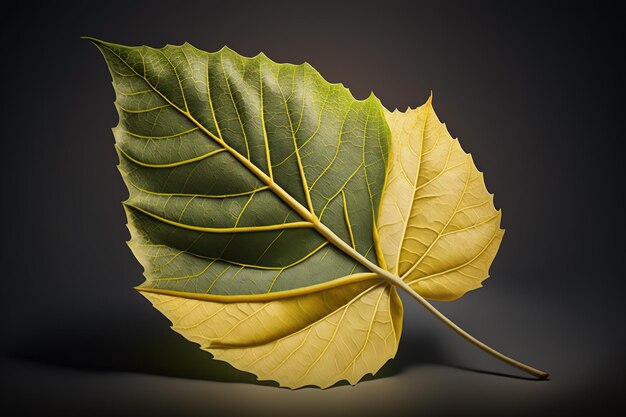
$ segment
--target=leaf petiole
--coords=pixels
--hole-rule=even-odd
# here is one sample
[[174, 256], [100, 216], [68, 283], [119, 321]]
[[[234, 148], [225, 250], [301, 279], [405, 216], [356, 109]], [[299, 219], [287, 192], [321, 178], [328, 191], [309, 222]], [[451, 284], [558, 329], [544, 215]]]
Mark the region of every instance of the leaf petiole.
[[548, 379], [550, 374], [547, 372], [532, 367], [503, 354], [477, 339], [461, 328], [453, 322], [431, 304], [402, 280], [400, 284], [394, 280], [394, 284], [400, 287], [415, 299], [432, 314], [462, 337], [479, 348], [506, 363], [534, 376], [542, 380]]

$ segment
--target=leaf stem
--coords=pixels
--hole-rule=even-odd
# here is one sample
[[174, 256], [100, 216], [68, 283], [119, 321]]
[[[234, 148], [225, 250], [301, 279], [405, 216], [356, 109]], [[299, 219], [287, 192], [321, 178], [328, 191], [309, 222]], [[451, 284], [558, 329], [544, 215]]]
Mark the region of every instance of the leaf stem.
[[432, 314], [462, 337], [479, 348], [504, 362], [536, 377], [543, 380], [549, 378], [549, 373], [532, 367], [503, 354], [477, 339], [461, 328], [444, 315], [406, 283], [401, 280], [402, 284], [396, 283], [423, 306]]

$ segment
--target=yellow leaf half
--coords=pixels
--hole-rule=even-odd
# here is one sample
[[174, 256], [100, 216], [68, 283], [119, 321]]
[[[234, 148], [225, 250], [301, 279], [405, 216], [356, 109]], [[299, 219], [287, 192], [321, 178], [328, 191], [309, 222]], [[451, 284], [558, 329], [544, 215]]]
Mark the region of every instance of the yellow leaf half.
[[249, 296], [223, 296], [175, 293], [169, 294], [163, 291], [140, 289], [141, 293], [163, 314], [173, 323], [172, 328], [189, 340], [198, 343], [201, 348], [213, 354], [216, 359], [223, 360], [239, 369], [254, 373], [262, 380], [275, 380], [282, 386], [294, 388], [310, 385], [326, 388], [341, 380], [356, 384], [365, 374], [377, 372], [387, 361], [395, 356], [402, 328], [402, 304], [394, 287], [377, 279], [375, 274], [358, 274], [337, 281], [341, 284], [318, 286], [302, 291], [291, 291]]
[[392, 135], [390, 158], [387, 181], [383, 194], [378, 224], [381, 248], [389, 271], [399, 276], [423, 297], [438, 300], [455, 300], [470, 290], [480, 287], [498, 250], [504, 232], [500, 227], [501, 212], [494, 207], [492, 194], [487, 191], [482, 174], [475, 166], [470, 155], [464, 152], [457, 140], [452, 138], [433, 110], [431, 97], [423, 106], [403, 112], [397, 111], [385, 113]]

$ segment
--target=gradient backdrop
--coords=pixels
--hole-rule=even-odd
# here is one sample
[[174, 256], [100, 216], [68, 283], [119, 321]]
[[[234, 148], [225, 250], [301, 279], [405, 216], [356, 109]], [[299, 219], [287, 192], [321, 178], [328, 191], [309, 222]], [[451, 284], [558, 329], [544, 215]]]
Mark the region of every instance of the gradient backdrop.
[[[2, 269], [1, 405], [4, 415], [118, 415], [184, 416], [260, 415], [418, 415], [572, 415], [617, 404], [624, 373], [624, 177], [623, 170], [624, 68], [616, 62], [624, 52], [624, 11], [613, 7], [574, 8], [568, 3], [509, 4], [470, 2], [296, 2], [209, 0], [195, 3], [151, 1], [120, 4], [89, 2], [48, 12], [23, 2], [18, 12], [3, 11], [2, 82]], [[276, 62], [311, 63], [328, 81], [345, 83], [357, 98], [365, 98], [372, 89], [388, 109], [420, 106], [433, 90], [436, 112], [475, 160], [502, 211], [506, 235], [485, 287], [455, 302], [436, 304], [462, 327], [506, 354], [553, 373], [551, 381], [538, 382], [493, 359], [458, 337], [405, 296], [405, 331], [397, 358], [360, 385], [290, 391], [256, 383], [254, 377], [215, 361], [168, 328], [169, 322], [131, 288], [142, 281], [141, 269], [124, 243], [128, 238], [121, 202], [127, 195], [117, 169], [111, 129], [117, 122], [109, 73], [97, 49], [78, 36], [89, 35], [122, 44], [159, 46], [187, 41], [204, 50], [215, 51], [226, 45], [249, 57], [263, 51]], [[10, 24], [23, 29], [9, 32]]]

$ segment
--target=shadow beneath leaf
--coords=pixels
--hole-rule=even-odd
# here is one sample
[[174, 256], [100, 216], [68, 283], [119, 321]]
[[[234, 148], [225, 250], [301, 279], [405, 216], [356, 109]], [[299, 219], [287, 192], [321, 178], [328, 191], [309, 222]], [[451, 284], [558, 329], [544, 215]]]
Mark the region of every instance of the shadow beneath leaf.
[[436, 333], [428, 329], [423, 329], [418, 333], [414, 333], [404, 332], [401, 339], [396, 357], [390, 361], [375, 375], [370, 374], [364, 377], [362, 381], [372, 380], [394, 376], [415, 367], [422, 365], [436, 365], [477, 374], [483, 374], [506, 378], [534, 381], [539, 381], [534, 377], [518, 375], [514, 372], [509, 374], [507, 373], [472, 368], [461, 365], [455, 364], [448, 354], [446, 348], [440, 343]]
[[[126, 318], [77, 321], [61, 323], [54, 328], [42, 329], [18, 345], [4, 352], [5, 356], [32, 362], [92, 372], [129, 372], [230, 383], [243, 383], [268, 386], [279, 386], [274, 381], [258, 381], [253, 374], [241, 371], [224, 362], [212, 359], [210, 355], [169, 328], [169, 323], [164, 317], [152, 316], [140, 321], [131, 321]], [[394, 376], [420, 364], [434, 364], [481, 373], [488, 373], [501, 376], [510, 376], [485, 371], [469, 369], [452, 364], [437, 341], [436, 335], [424, 331], [411, 334], [407, 332], [403, 335], [396, 358], [390, 361], [375, 375], [368, 374], [363, 380], [368, 381]], [[337, 385], [347, 385], [346, 380]]]
[[225, 362], [213, 360], [208, 352], [202, 351], [197, 344], [189, 342], [169, 328], [169, 323], [162, 317], [148, 317], [143, 321], [132, 321], [125, 319], [90, 320], [86, 322], [75, 322], [52, 328], [42, 329], [26, 342], [12, 348], [4, 354], [12, 358], [85, 371], [106, 372], [132, 372], [174, 377], [225, 382], [247, 383], [261, 385], [278, 386], [270, 381], [258, 381], [254, 375], [237, 370]]
[[550, 379], [540, 379], [536, 377], [510, 374], [499, 372], [483, 370], [473, 368], [469, 367], [459, 366], [453, 366], [454, 368], [465, 371], [473, 373], [482, 374], [513, 379], [526, 380], [530, 381], [545, 382], [550, 381]]
[[401, 338], [399, 346], [395, 358], [387, 362], [379, 372], [374, 375], [368, 374], [363, 380], [372, 380], [389, 377], [399, 374], [413, 367], [425, 364], [452, 366], [443, 348], [437, 340], [436, 336], [426, 329], [418, 333], [414, 333], [404, 332]]

